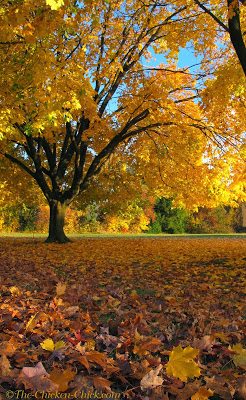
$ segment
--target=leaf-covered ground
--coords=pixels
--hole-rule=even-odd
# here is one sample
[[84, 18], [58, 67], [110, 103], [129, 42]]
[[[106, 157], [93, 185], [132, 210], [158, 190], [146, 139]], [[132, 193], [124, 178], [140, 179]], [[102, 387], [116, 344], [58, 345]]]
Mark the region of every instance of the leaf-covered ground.
[[246, 399], [245, 283], [246, 247], [245, 239], [113, 238], [87, 238], [65, 245], [45, 244], [38, 240], [2, 238], [0, 242], [1, 301], [0, 312], [0, 396], [12, 398], [20, 398], [29, 393], [39, 398], [47, 398], [44, 394], [51, 393], [50, 398], [106, 398], [166, 400]]

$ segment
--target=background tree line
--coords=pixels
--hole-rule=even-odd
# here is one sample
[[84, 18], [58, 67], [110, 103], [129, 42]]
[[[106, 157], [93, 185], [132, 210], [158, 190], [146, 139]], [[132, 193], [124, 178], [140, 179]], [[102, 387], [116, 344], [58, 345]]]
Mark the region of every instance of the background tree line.
[[[190, 233], [194, 234], [225, 233], [244, 232], [245, 230], [242, 225], [242, 218], [241, 207], [237, 208], [230, 206], [221, 205], [213, 208], [204, 207], [200, 207], [195, 211], [191, 211], [184, 208], [175, 206], [174, 200], [162, 197], [154, 201], [152, 198], [145, 200], [136, 200], [131, 202], [123, 208], [110, 210], [107, 206], [94, 202], [88, 205], [85, 209], [71, 208], [68, 210], [65, 228], [66, 233], [84, 233], [89, 232], [100, 233], [142, 233], [157, 234], [164, 233], [175, 234]], [[0, 232], [37, 232], [42, 233], [46, 232], [49, 222], [49, 210], [47, 205], [41, 204], [16, 203], [2, 207], [0, 214]]]

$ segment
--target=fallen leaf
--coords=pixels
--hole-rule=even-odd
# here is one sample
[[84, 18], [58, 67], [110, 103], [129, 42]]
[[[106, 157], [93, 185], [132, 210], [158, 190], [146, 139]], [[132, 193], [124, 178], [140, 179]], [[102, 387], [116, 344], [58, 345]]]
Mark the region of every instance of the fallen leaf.
[[76, 373], [70, 369], [67, 369], [63, 371], [57, 368], [50, 372], [50, 379], [54, 384], [58, 385], [58, 391], [60, 392], [64, 392], [68, 389], [68, 385], [71, 380], [75, 377]]
[[88, 361], [86, 357], [87, 356], [81, 355], [83, 356], [79, 357], [79, 360], [82, 365], [89, 371], [90, 370], [90, 366]]
[[26, 332], [31, 331], [35, 328], [38, 323], [43, 315], [45, 314], [41, 312], [37, 312], [39, 313], [34, 314], [29, 320], [26, 325]]
[[231, 348], [229, 347], [232, 351], [236, 353], [236, 354], [232, 356], [233, 361], [235, 365], [240, 367], [241, 368], [246, 369], [246, 349], [243, 348], [241, 344], [235, 344], [237, 345], [233, 345]]
[[57, 297], [58, 297], [62, 296], [65, 293], [67, 285], [64, 283], [58, 282], [56, 286], [56, 293]]
[[6, 376], [4, 377], [11, 375], [11, 366], [9, 361], [7, 357], [3, 354], [0, 359], [0, 366], [1, 376]]
[[58, 350], [64, 347], [65, 345], [66, 344], [62, 341], [59, 341], [55, 343], [54, 343], [53, 339], [49, 338], [47, 339], [46, 339], [41, 343], [40, 344], [43, 349], [48, 351], [52, 352], [56, 350]]
[[213, 392], [209, 389], [204, 388], [206, 387], [201, 387], [191, 398], [191, 400], [208, 400], [209, 397], [213, 395]]
[[26, 377], [31, 378], [41, 376], [48, 376], [48, 374], [43, 365], [40, 361], [35, 367], [23, 367], [22, 372]]
[[199, 351], [198, 349], [195, 349], [189, 346], [183, 349], [180, 345], [172, 350], [170, 355], [169, 360], [166, 366], [166, 371], [169, 376], [173, 376], [178, 378], [182, 381], [186, 383], [188, 378], [200, 377], [200, 369], [193, 359], [198, 355]]
[[15, 296], [19, 296], [21, 295], [21, 291], [18, 287], [14, 286], [11, 286], [13, 287], [9, 287], [11, 288], [9, 289], [12, 295]]
[[17, 381], [20, 383], [24, 384], [25, 388], [26, 389], [30, 389], [34, 391], [54, 392], [58, 389], [58, 385], [54, 384], [49, 378], [49, 375], [43, 366], [44, 365], [40, 362], [34, 367], [24, 367], [21, 371]]
[[246, 376], [239, 378], [237, 386], [237, 390], [239, 394], [242, 398], [242, 399], [246, 400]]
[[93, 377], [93, 386], [98, 390], [104, 390], [111, 391], [110, 386], [113, 383], [108, 380], [108, 379], [101, 377], [95, 376], [97, 377]]
[[159, 374], [159, 373], [163, 367], [164, 366], [160, 365], [154, 370], [151, 370], [141, 379], [140, 384], [142, 390], [147, 389], [154, 388], [160, 385], [162, 385], [163, 381], [163, 379], [157, 375]]
[[79, 307], [77, 306], [73, 306], [66, 308], [63, 312], [64, 316], [67, 318], [71, 317], [72, 316], [78, 312], [79, 312]]

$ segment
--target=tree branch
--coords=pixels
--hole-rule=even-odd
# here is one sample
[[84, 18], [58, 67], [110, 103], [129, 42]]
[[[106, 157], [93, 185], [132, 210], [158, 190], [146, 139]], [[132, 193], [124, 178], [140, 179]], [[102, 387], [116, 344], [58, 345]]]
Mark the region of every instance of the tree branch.
[[229, 30], [231, 41], [235, 50], [245, 75], [246, 75], [246, 48], [243, 37], [240, 24], [240, 16], [239, 1], [237, 0], [229, 0], [227, 1], [228, 7], [228, 22]]
[[217, 17], [216, 16], [216, 15], [198, 0], [194, 0], [194, 1], [198, 6], [215, 20], [225, 31], [229, 32], [229, 28]]
[[28, 167], [20, 160], [16, 158], [10, 154], [6, 153], [2, 153], [5, 157], [20, 167], [31, 176], [34, 178], [35, 178], [35, 172], [33, 171]]

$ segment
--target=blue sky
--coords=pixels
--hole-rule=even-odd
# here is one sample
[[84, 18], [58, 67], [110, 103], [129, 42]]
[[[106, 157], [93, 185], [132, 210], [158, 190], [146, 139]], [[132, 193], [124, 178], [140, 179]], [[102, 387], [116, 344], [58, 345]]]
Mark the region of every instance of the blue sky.
[[[186, 48], [180, 48], [179, 56], [178, 61], [178, 67], [181, 68], [185, 68], [193, 65], [200, 62], [202, 58], [201, 56], [196, 56], [193, 49], [191, 45], [187, 45]], [[166, 59], [164, 55], [162, 54], [157, 54], [153, 52], [152, 51], [153, 56], [154, 57], [148, 61], [150, 62], [144, 61], [145, 66], [146, 64], [150, 66], [151, 67], [157, 66], [162, 63], [164, 64], [166, 63]]]
[[194, 53], [193, 49], [189, 46], [188, 48], [188, 46], [185, 48], [180, 49], [179, 59], [178, 63], [178, 67], [182, 68], [190, 66], [195, 64], [201, 61], [202, 57], [200, 56], [195, 56]]

